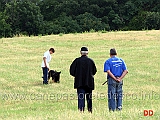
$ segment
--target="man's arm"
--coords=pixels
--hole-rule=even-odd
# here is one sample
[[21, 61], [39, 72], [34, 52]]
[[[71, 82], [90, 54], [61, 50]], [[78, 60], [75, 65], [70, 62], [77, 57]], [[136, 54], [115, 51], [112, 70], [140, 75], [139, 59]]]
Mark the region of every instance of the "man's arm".
[[97, 71], [97, 69], [95, 63], [93, 61], [93, 75], [95, 75]]
[[75, 78], [76, 65], [76, 59], [75, 59], [70, 66], [70, 75], [74, 76]]
[[46, 57], [43, 57], [44, 65], [46, 68], [47, 66], [46, 61]]
[[48, 71], [50, 71], [50, 70], [47, 65], [46, 61], [46, 57], [43, 57], [44, 65], [44, 66], [48, 68]]
[[107, 72], [110, 77], [117, 81], [117, 79], [112, 73], [109, 69]]
[[117, 77], [117, 81], [120, 81], [118, 82], [122, 81], [122, 80], [124, 77], [128, 72], [127, 70], [124, 70], [122, 74], [118, 79]]

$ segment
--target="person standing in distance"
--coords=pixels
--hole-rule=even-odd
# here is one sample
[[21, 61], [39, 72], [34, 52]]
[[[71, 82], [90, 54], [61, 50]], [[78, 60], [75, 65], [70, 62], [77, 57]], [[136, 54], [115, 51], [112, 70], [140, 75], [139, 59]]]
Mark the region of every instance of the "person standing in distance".
[[86, 95], [88, 111], [91, 113], [92, 113], [92, 90], [94, 90], [94, 75], [96, 74], [97, 70], [95, 64], [93, 60], [87, 56], [88, 54], [88, 48], [86, 47], [82, 47], [80, 51], [81, 57], [75, 59], [70, 66], [70, 76], [71, 74], [74, 78], [74, 88], [77, 89], [78, 101], [78, 109], [80, 112], [84, 112], [85, 104], [85, 97]]
[[113, 48], [114, 49], [110, 49], [110, 57], [109, 59], [105, 61], [104, 66], [104, 72], [107, 72], [107, 76], [108, 90], [108, 103], [109, 111], [122, 110], [122, 90], [123, 80], [122, 80], [124, 77], [128, 72], [125, 62], [120, 58], [116, 56], [117, 54], [116, 50]]
[[52, 55], [55, 51], [54, 48], [50, 48], [49, 50], [44, 53], [42, 63], [41, 65], [43, 73], [43, 78], [42, 76], [43, 80], [43, 84], [48, 84], [48, 75], [49, 67], [49, 63], [51, 60], [51, 53]]

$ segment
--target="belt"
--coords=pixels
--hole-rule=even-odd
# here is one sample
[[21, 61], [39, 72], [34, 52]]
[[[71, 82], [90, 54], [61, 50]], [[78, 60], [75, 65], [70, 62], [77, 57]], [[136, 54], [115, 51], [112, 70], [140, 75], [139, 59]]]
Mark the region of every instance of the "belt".
[[120, 76], [115, 76], [116, 78], [120, 78]]

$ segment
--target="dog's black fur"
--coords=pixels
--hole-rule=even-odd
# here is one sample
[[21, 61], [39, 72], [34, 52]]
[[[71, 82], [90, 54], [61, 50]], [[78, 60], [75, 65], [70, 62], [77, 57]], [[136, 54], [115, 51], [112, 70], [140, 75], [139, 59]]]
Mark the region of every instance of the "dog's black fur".
[[60, 83], [60, 73], [62, 72], [53, 71], [55, 70], [50, 70], [48, 74], [48, 82], [49, 80], [52, 76], [52, 80], [57, 83]]

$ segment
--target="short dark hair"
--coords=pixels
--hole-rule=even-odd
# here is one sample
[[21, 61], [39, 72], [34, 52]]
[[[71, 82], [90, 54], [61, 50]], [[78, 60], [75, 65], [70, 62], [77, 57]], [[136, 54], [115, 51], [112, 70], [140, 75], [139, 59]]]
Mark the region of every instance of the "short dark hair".
[[54, 53], [55, 52], [54, 48], [50, 48], [49, 51], [52, 51]]
[[110, 48], [110, 55], [117, 55], [117, 53], [115, 49], [116, 48], [112, 48], [111, 50]]

